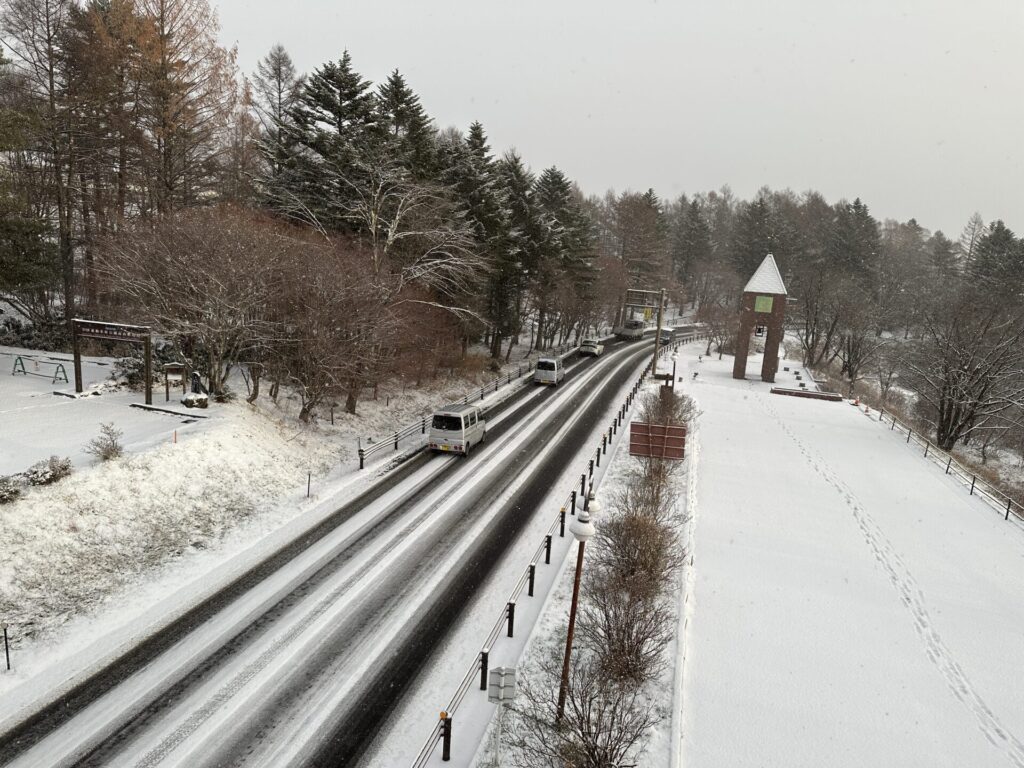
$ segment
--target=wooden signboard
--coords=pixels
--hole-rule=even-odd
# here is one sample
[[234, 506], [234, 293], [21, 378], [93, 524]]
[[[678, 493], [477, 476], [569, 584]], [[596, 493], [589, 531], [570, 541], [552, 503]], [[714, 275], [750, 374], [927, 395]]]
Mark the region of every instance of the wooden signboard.
[[685, 457], [686, 426], [679, 426], [631, 422], [630, 429], [630, 455], [680, 460]]

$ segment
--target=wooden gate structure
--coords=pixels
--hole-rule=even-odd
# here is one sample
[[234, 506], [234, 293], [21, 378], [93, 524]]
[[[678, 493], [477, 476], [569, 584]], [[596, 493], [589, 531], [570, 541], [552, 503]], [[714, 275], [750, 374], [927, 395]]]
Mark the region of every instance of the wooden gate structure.
[[152, 405], [152, 350], [151, 331], [149, 327], [102, 322], [75, 318], [73, 322], [73, 341], [75, 388], [76, 393], [83, 393], [83, 381], [81, 361], [80, 338], [90, 338], [108, 341], [116, 341], [143, 345], [144, 351], [145, 404]]

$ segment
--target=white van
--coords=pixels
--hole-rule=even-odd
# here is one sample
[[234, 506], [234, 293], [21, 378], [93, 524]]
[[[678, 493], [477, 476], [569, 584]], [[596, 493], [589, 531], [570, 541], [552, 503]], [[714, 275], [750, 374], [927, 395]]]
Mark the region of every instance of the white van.
[[434, 413], [431, 420], [428, 442], [428, 447], [434, 451], [460, 453], [468, 458], [472, 446], [484, 442], [486, 435], [486, 422], [479, 407], [472, 405], [452, 405]]
[[555, 357], [550, 358], [540, 358], [537, 363], [533, 379], [535, 383], [555, 386], [564, 379], [565, 373], [564, 364], [561, 359]]

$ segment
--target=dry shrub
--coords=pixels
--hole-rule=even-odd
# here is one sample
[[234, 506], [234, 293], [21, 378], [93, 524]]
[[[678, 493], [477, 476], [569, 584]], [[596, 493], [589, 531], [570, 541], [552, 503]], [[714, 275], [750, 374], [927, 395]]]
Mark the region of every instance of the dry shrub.
[[647, 515], [626, 512], [610, 516], [598, 528], [590, 572], [600, 574], [609, 589], [617, 589], [636, 598], [649, 600], [661, 592], [667, 584], [671, 584], [684, 559], [684, 553], [679, 545], [674, 524]]
[[601, 573], [591, 568], [585, 587], [588, 599], [580, 609], [578, 635], [595, 654], [595, 662], [601, 672], [617, 683], [638, 686], [656, 678], [664, 669], [663, 650], [673, 636], [674, 621], [672, 612], [661, 598], [662, 591], [656, 582], [636, 590], [624, 591], [615, 574]]
[[642, 744], [645, 735], [661, 718], [644, 690], [634, 685], [621, 684], [609, 678], [595, 660], [582, 653], [575, 654], [571, 664], [564, 716], [557, 724], [555, 720], [562, 662], [560, 652], [553, 647], [535, 677], [525, 675], [520, 679], [519, 694], [512, 709], [513, 716], [507, 739], [513, 748], [512, 763], [522, 768], [604, 768], [636, 766], [643, 751]]
[[21, 494], [21, 488], [16, 478], [8, 477], [0, 477], [0, 504], [10, 503], [16, 500]]
[[685, 425], [700, 415], [694, 400], [685, 394], [678, 394], [671, 388], [664, 387], [655, 392], [650, 392], [645, 395], [640, 406], [640, 415], [641, 421], [654, 424]]
[[31, 486], [39, 486], [52, 484], [70, 475], [72, 471], [72, 464], [69, 458], [63, 458], [56, 456], [52, 456], [47, 460], [41, 461], [35, 464], [22, 474]]
[[92, 440], [84, 449], [86, 453], [96, 456], [103, 461], [107, 461], [120, 457], [123, 453], [123, 447], [120, 440], [124, 433], [115, 427], [113, 423], [103, 423], [101, 427], [101, 434]]

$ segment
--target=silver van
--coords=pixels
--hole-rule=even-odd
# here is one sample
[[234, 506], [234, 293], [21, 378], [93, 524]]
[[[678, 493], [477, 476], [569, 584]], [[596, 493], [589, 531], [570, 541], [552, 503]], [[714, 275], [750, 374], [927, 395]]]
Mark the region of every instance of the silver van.
[[486, 422], [479, 407], [472, 405], [452, 405], [434, 413], [431, 420], [427, 446], [434, 451], [460, 453], [468, 458], [472, 446], [484, 442], [486, 435]]
[[565, 373], [564, 364], [562, 360], [556, 357], [550, 358], [540, 358], [537, 363], [533, 379], [535, 383], [555, 386], [564, 379]]

